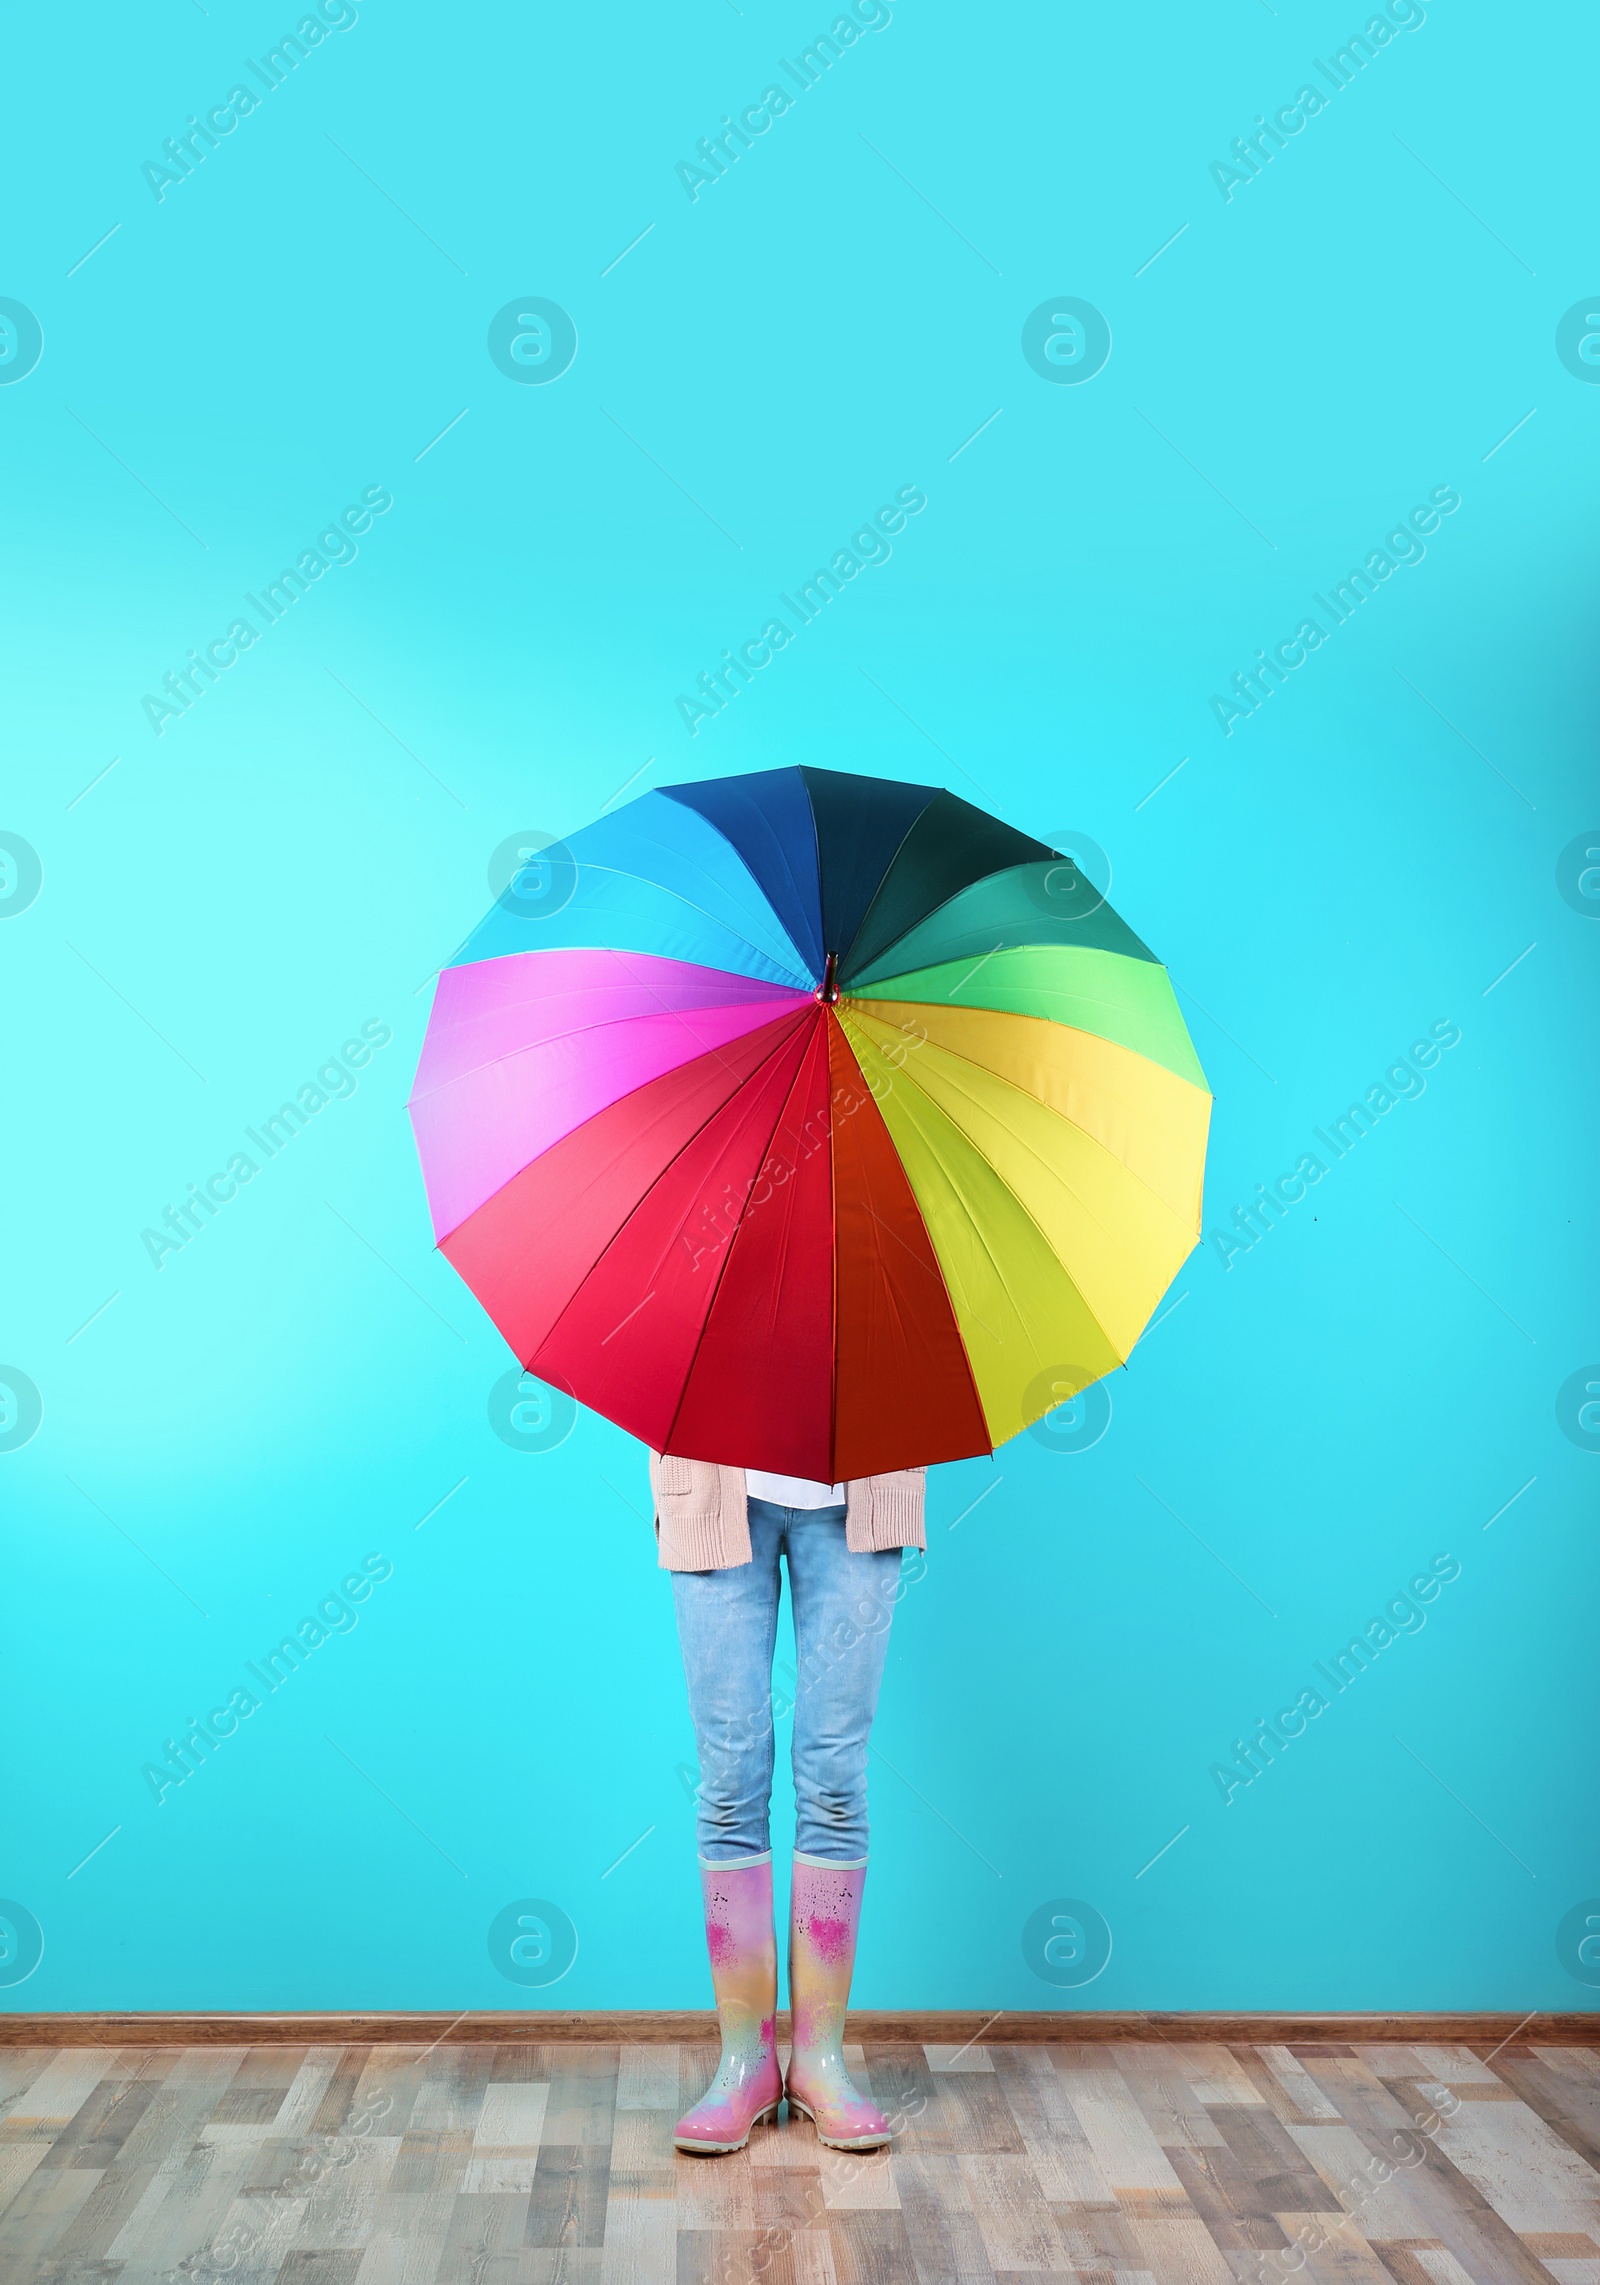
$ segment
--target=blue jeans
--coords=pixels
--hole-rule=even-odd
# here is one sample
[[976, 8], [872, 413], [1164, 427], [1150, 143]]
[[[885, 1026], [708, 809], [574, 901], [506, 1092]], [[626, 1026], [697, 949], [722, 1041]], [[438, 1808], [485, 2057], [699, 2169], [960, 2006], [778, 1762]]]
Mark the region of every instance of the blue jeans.
[[787, 1558], [796, 1647], [793, 1771], [797, 1805], [796, 1848], [831, 1863], [859, 1860], [868, 1853], [867, 1754], [898, 1586], [901, 1550], [855, 1553], [847, 1550], [844, 1506], [795, 1510], [752, 1498], [747, 1505], [753, 1561], [718, 1571], [672, 1573], [676, 1616], [701, 1769], [697, 1829], [700, 1856], [714, 1862], [758, 1855], [769, 1849], [769, 1808], [774, 1759], [772, 1672], [780, 1593], [779, 1555]]

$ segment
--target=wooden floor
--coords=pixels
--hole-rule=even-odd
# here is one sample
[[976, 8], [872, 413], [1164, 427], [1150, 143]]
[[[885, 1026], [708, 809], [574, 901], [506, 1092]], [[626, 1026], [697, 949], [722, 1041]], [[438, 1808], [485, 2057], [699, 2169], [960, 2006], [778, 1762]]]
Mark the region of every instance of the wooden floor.
[[9, 2285], [105, 2280], [244, 2285], [746, 2285], [924, 2285], [1076, 2278], [1086, 2285], [1222, 2285], [1303, 2275], [1308, 2285], [1600, 2285], [1600, 2048], [1367, 2046], [1233, 2047], [1150, 2043], [941, 2047], [889, 2044], [850, 2051], [853, 2065], [901, 2127], [893, 2152], [865, 2158], [823, 2152], [803, 2120], [758, 2131], [747, 2153], [713, 2161], [675, 2156], [671, 2125], [710, 2075], [711, 2049], [665, 2046], [272, 2047], [0, 2051], [0, 2280]]

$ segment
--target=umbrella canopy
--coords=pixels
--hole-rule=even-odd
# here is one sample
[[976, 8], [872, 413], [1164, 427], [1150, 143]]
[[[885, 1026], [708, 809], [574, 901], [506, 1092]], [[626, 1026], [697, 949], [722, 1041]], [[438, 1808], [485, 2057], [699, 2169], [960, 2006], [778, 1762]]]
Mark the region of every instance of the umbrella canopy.
[[1210, 1096], [1165, 970], [1070, 860], [942, 789], [800, 767], [655, 790], [555, 846], [506, 892], [440, 979], [410, 1107], [438, 1243], [525, 1365], [661, 1451], [831, 1481], [988, 1452], [1125, 1359], [1198, 1235]]

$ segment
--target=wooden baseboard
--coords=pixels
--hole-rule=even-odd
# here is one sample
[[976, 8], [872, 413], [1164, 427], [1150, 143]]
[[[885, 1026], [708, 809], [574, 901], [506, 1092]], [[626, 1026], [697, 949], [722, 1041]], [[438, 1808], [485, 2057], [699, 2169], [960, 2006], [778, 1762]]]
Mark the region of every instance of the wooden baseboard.
[[[1600, 2012], [1515, 2014], [1483, 2011], [1426, 2013], [962, 2011], [944, 2012], [853, 2011], [846, 2034], [853, 2041], [948, 2045], [1127, 2041], [1208, 2042], [1238, 2045], [1452, 2044], [1495, 2048], [1509, 2044], [1600, 2044]], [[0, 2046], [168, 2047], [289, 2045], [588, 2044], [709, 2042], [717, 2032], [713, 2012], [542, 2012], [154, 2013], [0, 2014]], [[787, 2013], [779, 2017], [779, 2040], [789, 2038]]]

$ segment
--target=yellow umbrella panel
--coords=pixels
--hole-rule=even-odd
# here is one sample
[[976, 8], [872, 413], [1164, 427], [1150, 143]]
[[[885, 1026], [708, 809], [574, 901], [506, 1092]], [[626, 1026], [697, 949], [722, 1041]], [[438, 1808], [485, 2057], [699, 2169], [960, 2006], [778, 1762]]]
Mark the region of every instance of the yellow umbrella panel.
[[1211, 1099], [1165, 971], [1152, 960], [1073, 943], [1009, 946], [981, 958], [938, 963], [846, 990], [836, 1012], [900, 1157], [947, 1285], [993, 1444], [999, 1444], [1126, 1359], [1200, 1233], [1201, 1190]]

